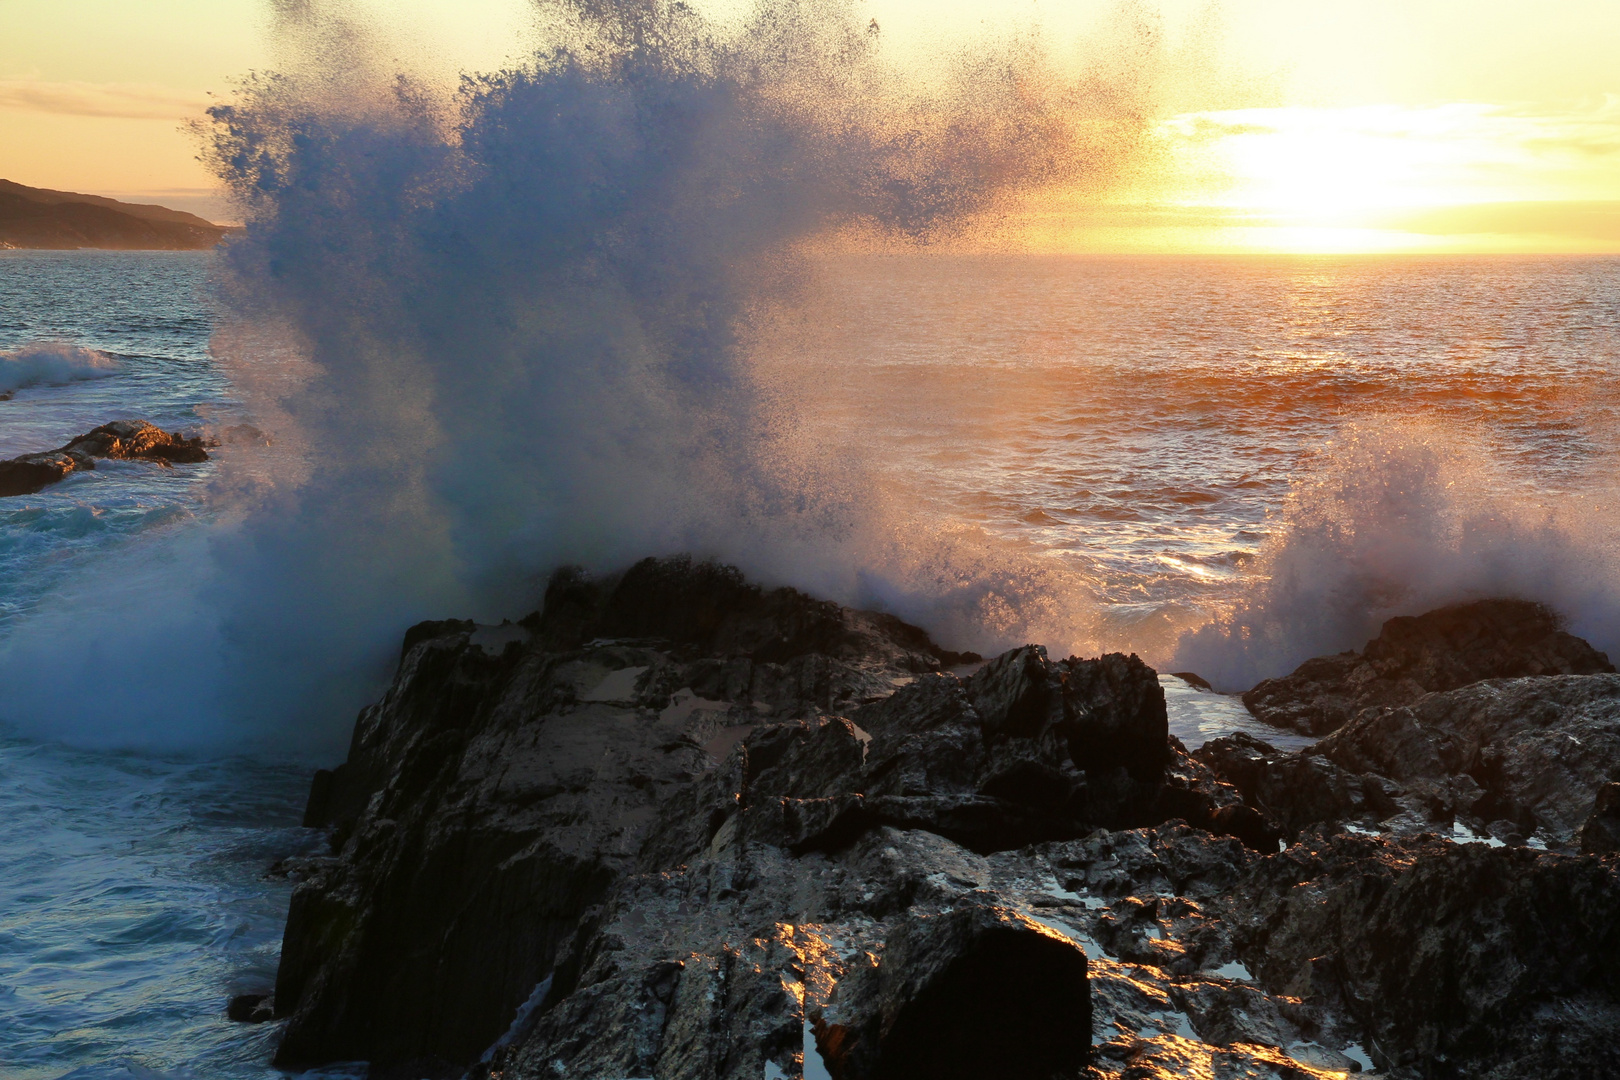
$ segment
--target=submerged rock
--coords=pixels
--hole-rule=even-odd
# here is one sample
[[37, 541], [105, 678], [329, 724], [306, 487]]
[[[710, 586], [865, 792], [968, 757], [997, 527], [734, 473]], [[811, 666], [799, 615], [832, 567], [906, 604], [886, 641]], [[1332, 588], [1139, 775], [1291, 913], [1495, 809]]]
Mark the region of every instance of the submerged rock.
[[558, 574], [539, 613], [516, 624], [426, 623], [409, 631], [394, 686], [359, 718], [347, 762], [316, 777], [305, 822], [331, 830], [333, 855], [278, 866], [296, 885], [273, 1007], [288, 1020], [278, 1065], [370, 1059], [374, 1077], [617, 1078], [906, 1077], [1324, 1077], [1374, 1065], [1397, 1077], [1602, 1075], [1614, 1065], [1620, 989], [1603, 958], [1620, 949], [1620, 864], [1613, 859], [1452, 842], [1421, 829], [1446, 815], [1519, 814], [1541, 838], [1605, 837], [1612, 803], [1597, 799], [1620, 676], [1529, 678], [1484, 683], [1361, 715], [1331, 740], [1291, 756], [1242, 734], [1189, 753], [1170, 736], [1156, 674], [1136, 657], [1052, 660], [1036, 645], [1008, 651], [964, 678], [945, 669], [963, 660], [896, 619], [751, 586], [729, 567], [651, 559], [612, 579]]
[[208, 460], [207, 442], [199, 437], [186, 437], [178, 433], [169, 433], [143, 421], [115, 421], [92, 430], [56, 450], [0, 461], [0, 496], [32, 494], [76, 471], [94, 470], [96, 459], [146, 460], [168, 467], [175, 463], [194, 463]]
[[1615, 669], [1606, 656], [1581, 639], [1560, 629], [1556, 616], [1542, 605], [1514, 599], [1490, 599], [1440, 609], [1420, 616], [1391, 618], [1362, 652], [1347, 652], [1306, 661], [1288, 676], [1261, 682], [1242, 696], [1243, 703], [1262, 721], [1311, 736], [1333, 732], [1367, 707], [1409, 705], [1427, 693], [1452, 690], [1486, 679], [1568, 674], [1612, 673]]

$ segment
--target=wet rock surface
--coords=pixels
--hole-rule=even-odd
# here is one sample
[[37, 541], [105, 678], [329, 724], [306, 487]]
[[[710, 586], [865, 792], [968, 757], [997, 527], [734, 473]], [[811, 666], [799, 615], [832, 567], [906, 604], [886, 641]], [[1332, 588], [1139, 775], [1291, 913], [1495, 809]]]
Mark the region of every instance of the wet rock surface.
[[1582, 852], [1590, 854], [1620, 854], [1620, 782], [1607, 784], [1598, 792], [1591, 815], [1584, 824], [1580, 837], [1580, 845]]
[[1262, 721], [1313, 736], [1333, 732], [1367, 707], [1410, 705], [1426, 693], [1453, 690], [1485, 679], [1615, 672], [1607, 656], [1560, 628], [1556, 615], [1541, 605], [1522, 600], [1492, 599], [1444, 608], [1420, 616], [1391, 618], [1362, 652], [1348, 652], [1308, 660], [1288, 676], [1263, 681], [1242, 695], [1244, 704]]
[[[964, 660], [898, 620], [751, 586], [726, 567], [651, 559], [610, 580], [559, 573], [539, 614], [498, 628], [451, 621], [412, 628], [393, 688], [360, 716], [348, 760], [313, 784], [307, 824], [331, 830], [334, 854], [279, 863], [275, 871], [297, 882], [272, 1009], [288, 1019], [277, 1064], [370, 1059], [375, 1077], [585, 1078], [938, 1077], [1327, 1077], [1373, 1068], [1396, 1078], [1620, 1074], [1620, 860], [1603, 852], [1620, 799], [1605, 793], [1620, 676], [1499, 679], [1363, 713], [1331, 740], [1289, 755], [1247, 735], [1213, 741], [1192, 755], [1169, 735], [1157, 675], [1134, 656], [1054, 660], [1032, 645], [954, 673]], [[1526, 843], [1454, 843], [1455, 825], [1501, 810]]]
[[1458, 832], [1515, 844], [1532, 842], [1555, 849], [1575, 850], [1604, 786], [1620, 775], [1620, 676], [1607, 674], [1490, 680], [1456, 690], [1424, 696], [1411, 706], [1371, 708], [1310, 748], [1284, 755], [1255, 737], [1239, 733], [1209, 742], [1196, 754], [1214, 773], [1240, 789], [1247, 803], [1292, 836], [1321, 821], [1410, 834], [1427, 831]]
[[75, 472], [93, 470], [97, 459], [145, 460], [167, 467], [177, 463], [194, 463], [208, 460], [207, 448], [210, 444], [200, 437], [187, 437], [179, 433], [169, 433], [143, 421], [115, 421], [92, 430], [56, 450], [0, 461], [0, 497], [33, 494]]

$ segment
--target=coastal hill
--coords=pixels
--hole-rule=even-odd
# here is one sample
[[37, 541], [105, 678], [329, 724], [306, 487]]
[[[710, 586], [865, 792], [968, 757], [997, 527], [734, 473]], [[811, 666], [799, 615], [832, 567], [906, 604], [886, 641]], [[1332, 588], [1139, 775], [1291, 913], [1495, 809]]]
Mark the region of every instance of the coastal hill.
[[156, 205], [126, 203], [105, 197], [34, 188], [0, 179], [0, 248], [55, 249], [95, 248], [129, 250], [172, 250], [207, 249], [218, 243], [228, 229], [197, 216]]

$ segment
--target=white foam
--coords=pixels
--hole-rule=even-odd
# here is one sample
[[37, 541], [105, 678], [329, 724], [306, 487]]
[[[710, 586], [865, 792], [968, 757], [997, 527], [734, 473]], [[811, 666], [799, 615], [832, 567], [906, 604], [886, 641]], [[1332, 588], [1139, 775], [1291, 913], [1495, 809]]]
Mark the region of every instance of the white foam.
[[1501, 847], [1505, 846], [1502, 841], [1492, 836], [1479, 834], [1461, 822], [1454, 822], [1453, 829], [1453, 840], [1458, 843], [1482, 843], [1492, 847]]
[[119, 363], [103, 352], [61, 341], [36, 341], [11, 350], [0, 350], [0, 393], [8, 393], [34, 386], [58, 386], [74, 382], [108, 377], [121, 371]]
[[1505, 453], [1478, 436], [1408, 418], [1384, 417], [1348, 424], [1308, 467], [1295, 486], [1277, 529], [1254, 563], [1248, 598], [1216, 621], [1180, 638], [1174, 666], [1196, 671], [1222, 690], [1243, 690], [1266, 678], [1285, 674], [1308, 658], [1363, 647], [1391, 616], [1426, 612], [1449, 603], [1502, 595], [1544, 602], [1569, 620], [1569, 629], [1613, 654], [1620, 645], [1620, 505], [1609, 464], [1601, 461], [1579, 490], [1531, 495], [1504, 465]]

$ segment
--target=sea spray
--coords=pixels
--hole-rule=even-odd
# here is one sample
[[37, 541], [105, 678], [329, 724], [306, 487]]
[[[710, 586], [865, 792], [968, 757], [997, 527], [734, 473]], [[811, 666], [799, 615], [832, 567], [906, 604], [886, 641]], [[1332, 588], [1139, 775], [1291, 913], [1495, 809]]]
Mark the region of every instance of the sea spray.
[[840, 3], [768, 3], [730, 29], [706, 23], [684, 4], [552, 4], [553, 41], [522, 69], [469, 78], [453, 99], [380, 66], [340, 8], [281, 4], [282, 31], [301, 57], [286, 73], [249, 80], [236, 102], [213, 109], [212, 158], [244, 209], [248, 228], [227, 246], [221, 285], [233, 312], [214, 349], [273, 445], [217, 486], [214, 525], [176, 549], [149, 545], [99, 569], [8, 641], [1, 659], [12, 722], [65, 740], [147, 745], [341, 737], [342, 724], [385, 678], [403, 628], [422, 617], [521, 615], [535, 604], [544, 572], [565, 561], [608, 570], [646, 554], [689, 550], [856, 603], [880, 603], [983, 646], [1034, 637], [1047, 617], [1074, 626], [1086, 613], [1064, 609], [1050, 568], [1028, 573], [982, 539], [908, 520], [905, 507], [873, 490], [854, 447], [808, 446], [784, 435], [793, 408], [756, 380], [738, 330], [757, 306], [792, 289], [797, 245], [838, 234], [925, 241], [958, 232], [1030, 185], [1099, 183], [1135, 149], [1144, 118], [1136, 100], [1059, 77], [1039, 46], [1026, 40], [942, 66], [947, 74], [919, 87], [883, 64], [877, 32]]
[[1503, 467], [1504, 451], [1483, 436], [1440, 424], [1385, 416], [1352, 421], [1308, 464], [1280, 516], [1277, 530], [1252, 569], [1250, 593], [1227, 614], [1183, 636], [1172, 661], [1179, 669], [1196, 671], [1221, 689], [1234, 692], [1289, 671], [1310, 657], [1362, 647], [1388, 618], [1484, 597], [1515, 597], [1545, 602], [1568, 621], [1569, 630], [1620, 657], [1620, 548], [1617, 544], [1616, 498], [1606, 469], [1596, 469], [1580, 490], [1540, 494]]

